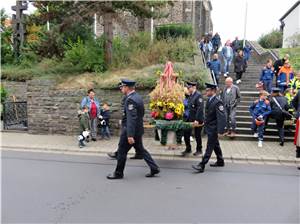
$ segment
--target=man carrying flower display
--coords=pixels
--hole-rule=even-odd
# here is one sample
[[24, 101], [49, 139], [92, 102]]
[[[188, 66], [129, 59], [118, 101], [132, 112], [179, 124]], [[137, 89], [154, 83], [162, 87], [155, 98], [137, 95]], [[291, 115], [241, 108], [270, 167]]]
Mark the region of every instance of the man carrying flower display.
[[226, 118], [225, 113], [224, 106], [221, 100], [216, 96], [216, 92], [217, 86], [213, 84], [206, 83], [206, 93], [208, 98], [206, 103], [205, 112], [205, 130], [208, 136], [207, 145], [206, 151], [201, 162], [197, 165], [193, 165], [192, 168], [196, 170], [200, 173], [204, 172], [205, 166], [208, 162], [213, 152], [215, 152], [217, 159], [216, 163], [211, 164], [210, 166], [215, 167], [221, 167], [225, 166], [223, 157], [222, 152], [218, 138], [219, 135], [223, 134], [226, 124]]
[[[189, 122], [193, 122], [196, 126], [203, 123], [203, 107], [204, 109], [203, 103], [203, 99], [201, 94], [197, 89], [197, 83], [195, 82], [187, 82], [186, 85], [188, 89], [189, 94], [188, 103], [187, 107], [189, 112], [187, 117], [183, 119], [185, 120], [183, 121]], [[192, 155], [197, 156], [202, 154], [202, 143], [201, 134], [202, 128], [201, 126], [199, 127], [195, 127], [194, 130], [194, 134], [196, 142], [196, 152]], [[184, 131], [184, 139], [186, 147], [185, 151], [182, 152], [182, 156], [186, 156], [192, 152], [191, 147], [190, 137], [191, 137], [193, 129], [187, 129], [185, 130]]]

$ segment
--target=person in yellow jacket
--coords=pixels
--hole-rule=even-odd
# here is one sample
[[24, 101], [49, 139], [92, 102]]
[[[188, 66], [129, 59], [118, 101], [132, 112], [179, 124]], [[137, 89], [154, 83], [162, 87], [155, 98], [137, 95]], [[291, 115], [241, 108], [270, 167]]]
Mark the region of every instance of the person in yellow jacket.
[[297, 72], [295, 77], [290, 81], [289, 85], [293, 90], [295, 94], [297, 93], [300, 88], [300, 72]]
[[289, 88], [285, 90], [284, 95], [286, 98], [290, 107], [289, 112], [293, 114], [294, 110], [294, 109], [291, 105], [291, 103], [295, 95], [294, 92], [295, 91], [291, 88]]

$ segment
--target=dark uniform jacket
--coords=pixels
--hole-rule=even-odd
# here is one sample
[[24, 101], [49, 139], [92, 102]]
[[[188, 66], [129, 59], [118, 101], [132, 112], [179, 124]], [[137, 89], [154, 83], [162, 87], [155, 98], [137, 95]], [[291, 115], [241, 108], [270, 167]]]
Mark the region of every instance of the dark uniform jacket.
[[133, 92], [128, 95], [127, 96], [124, 105], [124, 111], [122, 119], [122, 128], [126, 128], [127, 136], [130, 137], [140, 136], [144, 134], [143, 120], [144, 114], [145, 108], [144, 110], [144, 105], [143, 101], [141, 97], [138, 93], [134, 92]]
[[291, 103], [294, 108], [296, 109], [297, 113], [297, 118], [299, 117], [300, 109], [300, 91], [298, 91], [297, 95], [294, 97]]
[[205, 129], [207, 134], [218, 133], [223, 135], [224, 131], [226, 124], [226, 118], [223, 104], [221, 100], [215, 96], [213, 96], [210, 101], [208, 98], [206, 105], [205, 112]]
[[203, 117], [203, 110], [204, 108], [203, 103], [203, 99], [201, 93], [197, 91], [195, 91], [193, 95], [190, 95], [188, 99], [188, 103], [187, 107], [189, 112], [189, 114], [186, 120], [189, 122], [194, 122], [195, 120], [199, 122], [199, 123], [203, 123], [204, 118]]
[[278, 102], [282, 109], [287, 111], [289, 110], [289, 106], [286, 98], [282, 96], [276, 96], [276, 97], [272, 97], [270, 102], [271, 110], [271, 117], [275, 119], [284, 119], [284, 116], [281, 110], [277, 105], [274, 100], [274, 98], [276, 98], [277, 102]]
[[246, 60], [242, 57], [238, 55], [238, 56], [235, 57], [234, 64], [234, 71], [237, 72], [245, 72], [246, 70], [247, 64]]

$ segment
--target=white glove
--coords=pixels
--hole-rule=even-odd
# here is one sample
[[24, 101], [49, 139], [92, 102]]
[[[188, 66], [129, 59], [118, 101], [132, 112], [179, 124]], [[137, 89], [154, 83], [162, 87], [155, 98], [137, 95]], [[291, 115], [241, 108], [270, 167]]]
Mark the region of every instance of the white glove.
[[100, 122], [102, 124], [100, 125], [105, 125], [106, 124], [105, 120], [104, 120]]
[[97, 117], [101, 120], [104, 118], [102, 117], [104, 116], [100, 115]]
[[83, 131], [82, 135], [86, 138], [88, 135], [89, 137], [89, 131]]

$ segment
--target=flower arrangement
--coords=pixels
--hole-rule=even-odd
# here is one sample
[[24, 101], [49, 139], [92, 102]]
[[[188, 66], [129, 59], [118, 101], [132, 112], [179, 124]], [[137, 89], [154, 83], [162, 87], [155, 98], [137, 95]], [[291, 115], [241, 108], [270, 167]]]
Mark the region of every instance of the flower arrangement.
[[167, 62], [163, 74], [158, 71], [155, 73], [161, 75], [158, 83], [154, 90], [150, 94], [150, 103], [151, 117], [156, 120], [181, 120], [183, 116], [184, 110], [183, 100], [184, 100], [184, 86], [178, 83], [178, 74], [174, 73], [173, 69], [173, 65], [171, 62]]

